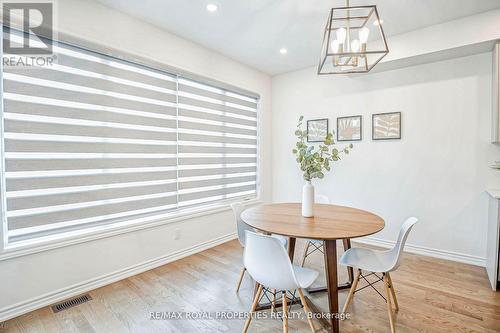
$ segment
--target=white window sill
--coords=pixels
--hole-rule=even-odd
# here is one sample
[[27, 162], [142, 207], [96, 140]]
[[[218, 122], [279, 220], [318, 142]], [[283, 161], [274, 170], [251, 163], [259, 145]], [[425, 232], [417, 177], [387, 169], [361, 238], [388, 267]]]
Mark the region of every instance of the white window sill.
[[[145, 223], [137, 223], [124, 226], [114, 226], [112, 225], [99, 227], [99, 230], [79, 230], [77, 233], [70, 236], [66, 235], [56, 235], [57, 239], [45, 240], [39, 240], [28, 245], [24, 244], [20, 245], [16, 244], [6, 248], [0, 254], [0, 261], [54, 249], [114, 236], [121, 234], [178, 222], [192, 218], [206, 216], [229, 210], [231, 209], [228, 202], [224, 202], [208, 207], [202, 208], [196, 211], [191, 211], [177, 214], [171, 218], [155, 220]], [[247, 206], [258, 204], [263, 202], [258, 198], [242, 202]]]

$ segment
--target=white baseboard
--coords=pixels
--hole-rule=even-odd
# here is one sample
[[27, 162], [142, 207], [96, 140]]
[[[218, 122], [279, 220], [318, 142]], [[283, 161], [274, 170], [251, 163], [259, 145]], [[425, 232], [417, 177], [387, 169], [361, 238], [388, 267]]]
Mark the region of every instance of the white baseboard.
[[[464, 254], [446, 250], [438, 249], [415, 245], [410, 244], [406, 243], [404, 251], [407, 252], [421, 255], [426, 256], [454, 261], [484, 267], [486, 266], [486, 258]], [[395, 245], [395, 241], [391, 241], [372, 237], [364, 237], [366, 238], [353, 240], [353, 242], [383, 247], [384, 248], [391, 248]]]
[[205, 250], [237, 238], [237, 233], [232, 233], [188, 248], [176, 251], [167, 255], [163, 256], [108, 274], [95, 278], [46, 294], [0, 309], [0, 322], [4, 321], [46, 306], [78, 295], [129, 277], [166, 264]]

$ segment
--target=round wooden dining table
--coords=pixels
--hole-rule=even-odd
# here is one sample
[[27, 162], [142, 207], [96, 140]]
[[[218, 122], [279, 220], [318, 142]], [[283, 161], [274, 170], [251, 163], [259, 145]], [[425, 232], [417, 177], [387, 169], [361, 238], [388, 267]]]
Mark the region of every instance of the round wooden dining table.
[[[313, 290], [315, 292], [323, 290], [328, 292], [329, 310], [326, 316], [319, 316], [329, 332], [339, 333], [338, 289], [349, 288], [353, 278], [352, 269], [349, 269], [349, 283], [339, 286], [337, 276], [337, 240], [343, 240], [345, 250], [350, 248], [350, 239], [370, 235], [382, 230], [385, 225], [384, 220], [375, 214], [362, 210], [344, 206], [319, 204], [314, 205], [314, 216], [309, 218], [301, 216], [301, 203], [279, 203], [261, 205], [247, 209], [240, 216], [245, 223], [258, 230], [268, 234], [277, 234], [289, 237], [288, 252], [293, 263], [296, 238], [323, 240], [325, 263], [325, 268], [327, 284], [326, 288]], [[312, 311], [321, 313], [309, 298], [305, 298]]]

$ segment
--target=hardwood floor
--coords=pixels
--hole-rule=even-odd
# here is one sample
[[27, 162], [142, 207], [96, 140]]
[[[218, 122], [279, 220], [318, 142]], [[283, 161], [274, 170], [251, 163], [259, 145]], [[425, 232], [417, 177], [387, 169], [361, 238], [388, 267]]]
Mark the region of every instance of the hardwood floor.
[[[216, 311], [248, 311], [251, 305], [254, 286], [246, 273], [239, 294], [234, 293], [242, 263], [242, 249], [237, 241], [233, 241], [90, 292], [92, 301], [55, 314], [47, 307], [5, 322], [0, 333], [43, 332], [182, 332], [241, 332], [245, 319], [212, 320], [208, 318], [184, 320], [152, 320], [150, 313], [175, 311], [200, 313], [207, 312], [216, 317]], [[391, 275], [398, 298], [400, 310], [395, 316], [396, 332], [425, 332], [434, 333], [450, 332], [487, 333], [500, 332], [500, 293], [491, 292], [484, 268], [404, 253], [402, 266]], [[386, 333], [390, 331], [386, 304], [375, 291], [368, 288], [356, 293], [349, 309], [352, 319], [341, 322], [341, 333], [376, 332]], [[282, 332], [282, 323], [280, 319], [257, 319], [252, 320], [249, 332]], [[315, 285], [325, 284], [322, 254], [318, 252], [307, 258], [306, 266], [318, 269], [321, 273]], [[293, 318], [289, 320], [290, 332], [310, 332], [307, 321]], [[321, 309], [327, 309], [326, 293], [319, 293], [310, 296]], [[297, 241], [295, 261], [299, 263], [304, 243]], [[347, 280], [347, 270], [339, 267], [339, 281]], [[340, 308], [344, 303], [349, 290], [340, 291]], [[296, 304], [291, 310], [298, 315], [303, 312]], [[376, 288], [383, 293], [384, 284], [378, 283]], [[320, 323], [316, 319], [314, 324], [320, 333]], [[365, 282], [361, 281], [359, 287], [365, 286]], [[338, 252], [342, 253], [340, 243]]]

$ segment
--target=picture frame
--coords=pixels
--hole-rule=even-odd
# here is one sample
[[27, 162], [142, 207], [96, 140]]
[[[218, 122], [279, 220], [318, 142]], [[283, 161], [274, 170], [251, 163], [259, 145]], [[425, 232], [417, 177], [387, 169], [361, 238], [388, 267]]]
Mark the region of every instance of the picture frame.
[[402, 127], [402, 112], [389, 112], [385, 113], [372, 114], [372, 140], [397, 140], [401, 139]]
[[353, 116], [337, 117], [337, 129], [336, 133], [337, 137], [337, 142], [352, 141], [362, 141], [363, 134], [362, 117], [361, 115], [357, 115]]
[[319, 119], [307, 120], [307, 142], [324, 142], [327, 136], [329, 129], [328, 119], [324, 118], [325, 119]]

